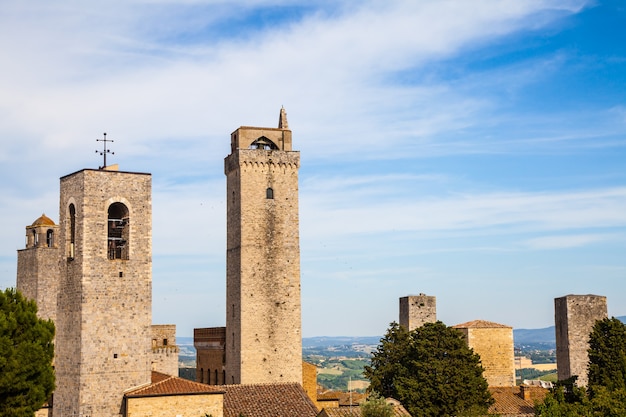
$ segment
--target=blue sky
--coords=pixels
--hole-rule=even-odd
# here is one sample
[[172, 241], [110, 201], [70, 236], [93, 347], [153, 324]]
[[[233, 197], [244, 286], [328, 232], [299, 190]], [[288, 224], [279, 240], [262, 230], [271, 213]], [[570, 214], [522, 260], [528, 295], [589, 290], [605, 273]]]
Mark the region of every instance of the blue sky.
[[58, 180], [62, 175], [101, 164], [96, 140], [106, 131], [115, 155], [107, 160], [125, 170], [153, 173], [153, 322], [177, 324], [179, 336], [191, 336], [193, 328], [225, 324], [225, 179], [222, 160], [229, 152], [229, 134], [241, 125], [276, 127], [281, 106], [286, 107], [296, 149], [301, 151], [300, 205], [303, 335], [381, 335], [398, 314], [398, 297], [422, 293], [437, 296], [438, 318], [450, 325], [480, 318], [526, 329], [553, 325], [553, 298], [569, 294], [607, 295], [610, 315], [626, 315], [626, 7], [621, 1], [547, 0], [294, 1], [276, 0], [56, 2], [0, 0], [0, 46], [4, 56], [0, 72], [0, 183], [4, 238], [0, 243], [0, 287], [15, 286], [16, 250], [24, 246], [24, 228], [44, 212], [58, 222]]

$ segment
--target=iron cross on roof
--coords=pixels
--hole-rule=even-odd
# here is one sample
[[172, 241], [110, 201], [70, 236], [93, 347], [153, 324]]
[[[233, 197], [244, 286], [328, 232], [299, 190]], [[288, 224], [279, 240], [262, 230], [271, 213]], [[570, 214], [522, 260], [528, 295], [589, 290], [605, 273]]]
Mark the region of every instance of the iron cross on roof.
[[114, 152], [111, 152], [111, 150], [107, 148], [107, 142], [113, 142], [115, 141], [106, 138], [107, 133], [105, 131], [104, 135], [103, 133], [104, 137], [103, 139], [96, 139], [96, 141], [102, 141], [103, 143], [103, 150], [101, 151], [96, 150], [95, 152], [100, 154], [104, 159], [103, 164], [104, 165], [98, 168], [102, 169], [106, 168], [107, 164], [106, 160], [107, 154], [111, 154], [114, 155]]

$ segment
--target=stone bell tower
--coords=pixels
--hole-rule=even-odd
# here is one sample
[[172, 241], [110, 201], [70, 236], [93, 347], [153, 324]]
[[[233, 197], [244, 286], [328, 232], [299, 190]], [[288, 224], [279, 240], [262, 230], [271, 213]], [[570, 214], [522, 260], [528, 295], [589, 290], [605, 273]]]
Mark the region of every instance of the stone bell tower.
[[55, 416], [118, 417], [121, 413], [124, 390], [151, 382], [151, 323], [151, 174], [116, 171], [115, 167], [100, 169], [85, 169], [60, 178], [60, 275], [56, 326], [57, 330], [55, 364], [57, 387], [54, 393], [53, 412]]
[[30, 225], [26, 227], [26, 248], [18, 250], [17, 267], [17, 289], [30, 299], [34, 300], [37, 305], [39, 317], [55, 321], [56, 315], [59, 268], [58, 226], [44, 214], [43, 214]]
[[278, 128], [241, 127], [231, 134], [231, 153], [225, 160], [225, 173], [227, 177], [227, 259], [226, 358], [226, 383], [240, 384], [274, 382], [302, 382], [302, 362], [298, 188], [299, 152], [292, 150], [292, 133], [288, 128], [286, 112], [281, 108]]

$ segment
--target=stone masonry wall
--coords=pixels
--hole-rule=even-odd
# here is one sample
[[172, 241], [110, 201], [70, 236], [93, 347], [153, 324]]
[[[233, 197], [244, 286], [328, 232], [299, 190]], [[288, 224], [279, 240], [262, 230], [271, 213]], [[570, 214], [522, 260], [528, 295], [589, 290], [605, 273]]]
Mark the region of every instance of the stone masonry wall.
[[484, 369], [483, 375], [487, 381], [490, 387], [510, 387], [515, 385], [514, 349], [513, 332], [512, 327], [489, 322], [482, 322], [492, 324], [489, 326], [478, 322], [478, 326], [453, 326], [463, 333], [466, 338], [468, 344], [481, 359], [481, 363]]
[[557, 350], [557, 372], [559, 380], [564, 380], [577, 375], [577, 385], [583, 387], [587, 385], [587, 376], [589, 337], [595, 322], [608, 317], [606, 297], [594, 295], [569, 295], [555, 299], [555, 327]]
[[436, 297], [432, 296], [428, 296], [424, 294], [421, 294], [417, 296], [411, 296], [401, 297], [399, 301], [399, 324], [408, 330], [411, 331], [421, 326], [426, 323], [433, 323], [437, 321], [436, 310]]
[[223, 394], [218, 393], [214, 394], [188, 395], [163, 396], [130, 398], [127, 399], [126, 417], [144, 417], [148, 416], [153, 417], [201, 417], [207, 415], [215, 417], [223, 417]]
[[[298, 198], [299, 152], [279, 150], [245, 149], [239, 148], [225, 159], [225, 171], [227, 178], [227, 308], [226, 361], [227, 383], [302, 382], [300, 279]], [[233, 144], [237, 138], [239, 146], [244, 146], [256, 137], [265, 136], [281, 147], [290, 143], [281, 129], [242, 128], [233, 134]], [[273, 199], [267, 196], [268, 187], [273, 190]]]
[[59, 275], [59, 249], [54, 247], [33, 247], [26, 249], [18, 250], [17, 263], [17, 280], [16, 287], [24, 296], [37, 302], [38, 316], [45, 319], [56, 320], [57, 299]]
[[176, 344], [176, 325], [171, 324], [167, 325], [151, 325], [152, 354], [151, 363], [151, 369], [168, 375], [179, 376], [179, 348]]
[[[61, 278], [57, 316], [57, 340], [55, 361], [57, 380], [54, 401], [54, 416], [81, 415], [95, 417], [117, 417], [122, 412], [123, 391], [151, 381], [151, 241], [152, 237], [151, 208], [151, 176], [146, 174], [101, 170], [84, 170], [61, 178], [60, 213]], [[108, 258], [108, 208], [115, 203], [123, 203], [129, 212], [128, 260]], [[71, 234], [70, 204], [75, 206], [74, 249], [70, 246]]]

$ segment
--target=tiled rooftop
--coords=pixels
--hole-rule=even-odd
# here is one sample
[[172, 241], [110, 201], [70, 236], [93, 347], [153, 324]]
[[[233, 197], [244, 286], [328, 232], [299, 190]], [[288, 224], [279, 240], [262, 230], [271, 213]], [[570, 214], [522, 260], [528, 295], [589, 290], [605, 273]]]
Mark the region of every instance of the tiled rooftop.
[[179, 395], [205, 393], [223, 393], [224, 391], [218, 387], [199, 383], [153, 371], [152, 372], [152, 381], [149, 385], [135, 389], [126, 393], [126, 397], [158, 396], [159, 395]]
[[534, 405], [535, 401], [542, 401], [549, 390], [539, 387], [524, 387], [530, 391], [530, 400], [523, 400], [520, 394], [520, 386], [515, 387], [490, 387], [489, 389], [495, 402], [488, 411], [493, 414], [497, 414], [503, 416], [534, 416]]
[[483, 320], [475, 320], [464, 323], [451, 326], [454, 328], [512, 328], [511, 326]]
[[217, 387], [225, 392], [224, 401], [224, 417], [237, 417], [241, 414], [250, 417], [313, 417], [317, 415], [317, 410], [300, 384], [296, 383], [271, 383], [267, 384], [243, 385], [226, 385]]

